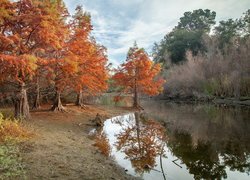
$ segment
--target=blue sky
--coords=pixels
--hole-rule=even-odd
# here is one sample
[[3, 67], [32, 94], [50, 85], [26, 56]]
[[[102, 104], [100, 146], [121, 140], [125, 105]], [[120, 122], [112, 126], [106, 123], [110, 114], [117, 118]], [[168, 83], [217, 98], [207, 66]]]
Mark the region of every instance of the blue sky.
[[91, 13], [94, 29], [93, 34], [98, 42], [108, 48], [108, 52], [109, 60], [115, 67], [125, 60], [128, 48], [132, 46], [134, 41], [137, 41], [139, 47], [143, 47], [150, 53], [153, 43], [159, 41], [177, 24], [179, 19], [185, 11], [190, 11], [201, 8], [204, 9], [210, 9], [217, 12], [216, 20], [218, 21], [230, 18], [239, 18], [246, 10], [250, 8], [250, 0], [64, 0], [65, 3], [70, 12], [73, 13], [76, 6], [81, 4], [85, 10]]

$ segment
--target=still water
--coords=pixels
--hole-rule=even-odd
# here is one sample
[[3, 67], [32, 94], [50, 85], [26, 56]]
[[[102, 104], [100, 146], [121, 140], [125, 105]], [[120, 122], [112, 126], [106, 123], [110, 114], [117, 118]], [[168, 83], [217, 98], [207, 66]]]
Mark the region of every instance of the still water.
[[118, 164], [126, 169], [127, 173], [148, 180], [175, 179], [229, 179], [246, 180], [250, 178], [250, 109], [217, 107], [213, 105], [184, 105], [167, 103], [163, 101], [153, 101], [149, 102], [143, 102], [144, 112], [131, 113], [112, 118], [105, 121], [104, 127], [93, 131], [96, 141], [95, 145], [99, 148], [104, 155], [112, 157]]

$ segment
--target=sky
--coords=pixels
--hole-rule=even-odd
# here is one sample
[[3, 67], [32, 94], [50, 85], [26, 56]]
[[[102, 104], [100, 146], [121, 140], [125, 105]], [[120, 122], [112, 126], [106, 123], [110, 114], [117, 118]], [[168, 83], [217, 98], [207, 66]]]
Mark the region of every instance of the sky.
[[238, 18], [250, 8], [250, 0], [64, 0], [65, 3], [70, 13], [74, 13], [75, 7], [78, 5], [82, 5], [83, 9], [91, 13], [93, 28], [93, 36], [96, 38], [97, 42], [107, 47], [109, 60], [115, 67], [125, 61], [128, 50], [134, 43], [136, 41], [139, 47], [145, 48], [148, 53], [151, 53], [154, 42], [159, 42], [167, 33], [171, 31], [173, 27], [177, 25], [180, 17], [182, 17], [184, 12], [188, 11], [192, 11], [196, 9], [209, 9], [217, 12], [216, 19], [217, 22], [231, 18]]

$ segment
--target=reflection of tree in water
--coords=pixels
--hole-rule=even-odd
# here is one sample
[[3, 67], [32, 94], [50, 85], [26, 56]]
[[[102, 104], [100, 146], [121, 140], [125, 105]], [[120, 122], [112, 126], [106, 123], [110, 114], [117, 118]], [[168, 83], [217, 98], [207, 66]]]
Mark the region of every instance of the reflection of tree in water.
[[234, 108], [215, 106], [210, 104], [186, 105], [188, 104], [179, 105], [165, 102], [157, 103], [151, 101], [143, 103], [143, 106], [148, 113], [153, 117], [164, 122], [167, 128], [168, 140], [167, 144], [172, 152], [174, 156], [176, 156], [184, 163], [191, 174], [193, 174], [196, 179], [220, 179], [227, 176], [226, 170], [242, 172], [249, 174], [250, 170], [250, 120], [249, 122], [250, 112], [249, 108]]
[[160, 124], [156, 122], [151, 120], [146, 120], [143, 124], [140, 120], [141, 116], [137, 113], [135, 113], [135, 121], [129, 121], [125, 124], [120, 124], [122, 127], [122, 131], [117, 135], [117, 140], [116, 144], [117, 150], [120, 150], [126, 154], [126, 158], [129, 159], [136, 172], [141, 174], [145, 171], [150, 171], [156, 164], [156, 157], [162, 153], [163, 142], [165, 133], [163, 128]]
[[223, 144], [218, 148], [214, 142], [205, 142], [199, 141], [194, 145], [192, 138], [190, 134], [184, 132], [180, 132], [176, 130], [172, 134], [169, 138], [168, 142], [168, 146], [172, 153], [177, 157], [186, 165], [188, 170], [189, 170], [190, 174], [193, 174], [195, 179], [219, 179], [228, 177], [225, 170], [226, 166], [233, 170], [237, 170], [241, 172], [249, 172], [250, 165], [248, 161], [249, 157], [249, 151], [241, 150], [240, 142], [228, 142]]
[[233, 171], [245, 172], [249, 174], [250, 170], [250, 154], [249, 149], [246, 148], [242, 142], [238, 140], [239, 141], [230, 141], [223, 144], [223, 148], [224, 147], [221, 153], [225, 166], [226, 165]]
[[[234, 120], [235, 117], [240, 117], [237, 113], [233, 116], [226, 111], [227, 113], [223, 111], [219, 113], [219, 117], [215, 116], [212, 119], [204, 120], [190, 118], [186, 122], [184, 118], [177, 121], [172, 120], [171, 122], [165, 124], [167, 131], [167, 142], [164, 137], [165, 129], [159, 123], [149, 120], [142, 121], [142, 115], [137, 113], [135, 115], [112, 119], [111, 123], [122, 127], [119, 134], [116, 135], [117, 140], [115, 144], [116, 148], [125, 154], [126, 158], [131, 161], [131, 163], [136, 172], [141, 174], [146, 171], [148, 172], [156, 166], [156, 157], [161, 157], [160, 155], [163, 148], [163, 144], [167, 145], [172, 154], [178, 158], [186, 167], [190, 174], [193, 174], [195, 179], [218, 179], [227, 178], [227, 170], [236, 171], [249, 174], [250, 170], [250, 137], [248, 133], [250, 129], [250, 124], [247, 118], [238, 119]], [[106, 134], [100, 131], [98, 142], [99, 149], [105, 149], [101, 152], [109, 152], [105, 154], [110, 154], [110, 148]]]
[[222, 177], [226, 178], [226, 174], [225, 170], [223, 166], [220, 166], [219, 159], [216, 153], [211, 149], [211, 145], [209, 144], [198, 142], [196, 146], [193, 146], [192, 139], [192, 138], [189, 134], [185, 133], [181, 133], [177, 131], [174, 132], [174, 137], [169, 140], [168, 143], [169, 147], [175, 156], [179, 158], [186, 165], [189, 170], [190, 173], [193, 174], [195, 179], [217, 179]]
[[94, 146], [96, 146], [101, 152], [103, 154], [106, 156], [110, 156], [111, 152], [111, 148], [109, 142], [109, 141], [105, 132], [104, 132], [102, 127], [100, 127], [96, 130], [95, 137], [95, 141]]

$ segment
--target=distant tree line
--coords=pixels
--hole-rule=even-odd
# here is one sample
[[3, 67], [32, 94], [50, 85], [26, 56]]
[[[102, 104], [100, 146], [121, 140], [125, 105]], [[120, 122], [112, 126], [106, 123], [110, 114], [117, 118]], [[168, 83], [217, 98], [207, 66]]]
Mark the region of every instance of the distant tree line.
[[163, 75], [167, 82], [165, 85], [164, 95], [172, 97], [193, 97], [197, 98], [234, 97], [238, 98], [250, 96], [250, 29], [250, 10], [246, 11], [239, 19], [231, 19], [220, 21], [217, 26], [215, 20], [216, 12], [206, 9], [199, 9], [191, 12], [185, 12], [183, 17], [180, 18], [178, 25], [174, 27], [172, 31], [167, 34], [159, 43], [155, 43], [153, 50], [153, 58], [155, 62], [162, 63], [165, 69]]
[[250, 30], [250, 9], [246, 12], [245, 12], [241, 18], [235, 20], [231, 19], [220, 21], [218, 25], [215, 27], [216, 22], [215, 20], [216, 16], [216, 12], [212, 11], [208, 9], [203, 10], [199, 9], [191, 12], [185, 12], [183, 17], [181, 17], [179, 21], [177, 26], [175, 26], [173, 30], [167, 34], [165, 36], [159, 43], [155, 43], [153, 48], [153, 52], [154, 60], [158, 62], [164, 63], [170, 59], [172, 63], [178, 63], [182, 62], [186, 60], [186, 53], [189, 49], [195, 57], [199, 53], [206, 53], [208, 48], [206, 43], [204, 39], [209, 38], [218, 39], [218, 49], [223, 51], [223, 47], [224, 48], [229, 45], [234, 43], [235, 38], [239, 38], [244, 39], [249, 38]]

